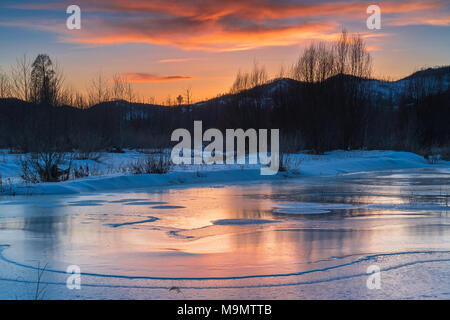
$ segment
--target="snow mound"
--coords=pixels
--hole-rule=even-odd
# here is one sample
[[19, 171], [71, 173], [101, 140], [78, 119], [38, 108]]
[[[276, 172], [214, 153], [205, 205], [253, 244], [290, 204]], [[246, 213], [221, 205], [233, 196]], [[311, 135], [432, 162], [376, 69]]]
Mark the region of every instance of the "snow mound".
[[[94, 176], [56, 183], [46, 183], [27, 185], [20, 181], [20, 171], [17, 162], [17, 155], [7, 154], [4, 161], [0, 162], [0, 171], [3, 181], [13, 181], [8, 187], [16, 195], [27, 194], [35, 195], [44, 194], [72, 194], [85, 193], [109, 190], [125, 190], [158, 187], [182, 187], [194, 184], [200, 185], [231, 184], [250, 182], [261, 182], [273, 180], [282, 180], [292, 176], [312, 176], [348, 174], [380, 170], [389, 170], [415, 168], [428, 168], [436, 165], [428, 164], [422, 156], [406, 152], [384, 151], [337, 151], [329, 152], [323, 155], [314, 155], [302, 153], [288, 155], [291, 165], [288, 172], [279, 172], [273, 176], [266, 176], [260, 175], [260, 165], [217, 164], [211, 165], [192, 165], [174, 166], [171, 172], [164, 174], [154, 174], [132, 175], [119, 170], [124, 164], [146, 156], [147, 155], [134, 151], [129, 150], [122, 154], [106, 154], [102, 156], [101, 162], [95, 164], [97, 171], [102, 173]], [[442, 161], [440, 166], [448, 166], [449, 162]], [[89, 165], [93, 165], [91, 160], [85, 160]], [[118, 201], [133, 202], [125, 199]], [[78, 161], [81, 165], [84, 161]]]

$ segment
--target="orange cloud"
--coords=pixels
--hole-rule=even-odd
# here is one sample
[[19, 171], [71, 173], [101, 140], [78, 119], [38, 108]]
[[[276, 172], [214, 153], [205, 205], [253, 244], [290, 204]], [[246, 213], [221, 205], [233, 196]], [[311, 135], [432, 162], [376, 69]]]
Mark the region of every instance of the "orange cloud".
[[[86, 0], [78, 0], [78, 5], [85, 11], [90, 11], [90, 18], [83, 22], [83, 29], [76, 32], [59, 31], [61, 41], [93, 45], [102, 45], [132, 43], [146, 43], [160, 45], [169, 45], [188, 50], [223, 51], [245, 50], [269, 46], [283, 46], [295, 44], [305, 40], [327, 40], [339, 30], [338, 18], [357, 19], [365, 20], [367, 4], [356, 1], [325, 2], [319, 1], [315, 2], [276, 0], [173, 0], [169, 3], [165, 0], [99, 0], [94, 2]], [[426, 20], [426, 24], [439, 25], [448, 25], [448, 12], [439, 9], [445, 7], [445, 1], [422, 1], [407, 0], [403, 1], [387, 1], [379, 4], [383, 15], [390, 15], [382, 24], [397, 25], [414, 24], [420, 22], [415, 19], [407, 20], [412, 13], [419, 13], [423, 17], [424, 12], [433, 12], [432, 18]], [[15, 8], [51, 10], [56, 3], [26, 4], [16, 5]]]
[[190, 32], [187, 25], [184, 33], [175, 26], [167, 26], [167, 28], [161, 28], [166, 24], [162, 21], [154, 22], [160, 26], [152, 29], [153, 23], [147, 23], [148, 27], [137, 28], [127, 23], [119, 24], [115, 24], [112, 30], [106, 27], [97, 27], [95, 33], [91, 32], [81, 32], [78, 36], [74, 37], [69, 33], [60, 39], [64, 41], [96, 45], [118, 44], [134, 42], [135, 43], [144, 43], [175, 46], [183, 49], [194, 50], [219, 51], [227, 51], [246, 50], [266, 46], [278, 46], [295, 44], [302, 40], [309, 39], [327, 39], [327, 32], [334, 31], [334, 27], [323, 23], [306, 23], [297, 26], [263, 27], [253, 27], [230, 30], [227, 30], [218, 26], [211, 25], [200, 30], [193, 26]]
[[201, 60], [198, 58], [174, 58], [170, 59], [163, 59], [156, 61], [159, 63], [176, 63], [192, 61]]
[[[304, 17], [324, 15], [342, 15], [350, 13], [364, 15], [368, 4], [360, 1], [352, 1], [304, 3], [306, 1], [254, 0], [243, 1], [239, 0], [210, 0], [206, 1], [198, 0], [173, 0], [169, 3], [165, 0], [98, 0], [94, 2], [90, 0], [77, 0], [78, 5], [85, 11], [124, 13], [161, 13], [185, 17], [193, 17], [197, 20], [217, 20], [222, 17], [234, 15], [254, 20], [265, 19], [275, 19], [297, 17]], [[402, 13], [435, 9], [441, 7], [445, 1], [441, 0], [429, 1], [412, 1], [385, 1], [380, 4], [383, 13]], [[22, 4], [9, 6], [20, 9], [41, 9], [50, 10], [65, 7], [62, 3], [43, 3], [41, 4]]]
[[127, 82], [144, 83], [161, 82], [176, 81], [194, 79], [193, 77], [185, 76], [165, 76], [163, 77], [148, 73], [125, 73], [123, 75]]
[[[276, 19], [298, 17], [306, 17], [324, 15], [342, 15], [350, 13], [364, 15], [368, 4], [360, 1], [352, 1], [304, 3], [302, 0], [292, 1], [268, 0], [248, 0], [244, 1], [238, 0], [210, 0], [206, 1], [198, 0], [171, 0], [170, 4], [165, 0], [98, 0], [94, 2], [90, 0], [78, 0], [77, 4], [85, 11], [124, 13], [161, 13], [184, 17], [192, 17], [196, 20], [217, 20], [226, 16], [239, 16], [254, 20], [265, 19]], [[383, 13], [403, 13], [441, 8], [446, 1], [441, 0], [429, 1], [421, 1], [407, 0], [405, 1], [385, 1], [379, 4]], [[48, 10], [65, 8], [67, 6], [61, 3], [49, 2], [51, 3], [10, 5], [11, 8], [35, 10]]]

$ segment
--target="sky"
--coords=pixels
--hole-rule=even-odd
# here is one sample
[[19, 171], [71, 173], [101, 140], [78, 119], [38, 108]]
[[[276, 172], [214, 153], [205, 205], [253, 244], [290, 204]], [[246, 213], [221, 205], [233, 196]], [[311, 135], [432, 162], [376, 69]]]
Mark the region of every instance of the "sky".
[[[423, 66], [450, 65], [450, 0], [426, 1], [405, 0], [397, 1], [343, 1], [259, 0], [77, 0], [64, 1], [43, 0], [0, 0], [0, 68], [7, 71], [17, 58], [25, 53], [32, 59], [39, 53], [48, 53], [64, 70], [65, 84], [83, 92], [92, 78], [101, 73], [107, 79], [116, 74], [126, 75], [139, 95], [146, 98], [154, 97], [160, 103], [177, 96], [190, 87], [194, 99], [199, 101], [228, 91], [238, 71], [250, 71], [255, 62], [265, 66], [270, 76], [277, 75], [281, 67], [288, 69], [306, 46], [315, 41], [333, 41], [344, 27], [351, 33], [359, 33], [365, 40], [374, 60], [375, 76], [392, 79], [403, 78]], [[70, 30], [66, 28], [67, 7], [74, 4], [81, 8], [81, 30]], [[368, 30], [366, 22], [369, 15], [366, 10], [369, 5], [378, 5], [381, 10], [381, 30]]]

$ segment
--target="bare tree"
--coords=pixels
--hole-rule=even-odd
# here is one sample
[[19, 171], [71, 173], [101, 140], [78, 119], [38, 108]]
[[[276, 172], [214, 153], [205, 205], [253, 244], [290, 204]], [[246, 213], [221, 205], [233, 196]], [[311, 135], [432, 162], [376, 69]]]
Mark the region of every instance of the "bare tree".
[[17, 98], [25, 101], [29, 101], [30, 95], [31, 71], [31, 62], [25, 53], [22, 57], [16, 60], [16, 65], [12, 67], [11, 72], [11, 87], [12, 95]]
[[189, 87], [185, 89], [185, 99], [187, 104], [190, 105], [192, 102], [192, 91], [191, 87]]
[[136, 99], [136, 95], [135, 93], [131, 82], [126, 82], [125, 85], [125, 91], [126, 99], [131, 105]]
[[336, 60], [336, 73], [339, 74], [345, 74], [347, 71], [347, 62], [349, 47], [349, 43], [348, 34], [346, 29], [343, 29], [339, 38], [334, 48], [335, 52]]
[[321, 82], [333, 75], [333, 71], [334, 57], [332, 52], [328, 46], [322, 42], [317, 43], [313, 43], [308, 47], [304, 51], [292, 68], [292, 77], [297, 80], [309, 83]]
[[352, 36], [349, 45], [348, 57], [349, 63], [349, 73], [354, 76], [361, 78], [369, 78], [372, 73], [372, 59], [370, 53], [367, 52], [366, 46], [363, 40], [359, 34]]
[[81, 109], [87, 109], [88, 107], [87, 99], [86, 99], [84, 95], [76, 91], [74, 99], [73, 106], [78, 108]]
[[0, 98], [3, 98], [10, 97], [11, 93], [11, 87], [10, 80], [6, 73], [4, 73], [0, 68]]
[[71, 86], [61, 89], [58, 95], [58, 105], [65, 105], [74, 106], [75, 100], [75, 96], [76, 94], [74, 88]]
[[170, 93], [167, 97], [165, 102], [166, 106], [172, 106], [172, 99]]
[[315, 74], [315, 81], [322, 82], [335, 74], [334, 66], [336, 58], [335, 57], [332, 50], [323, 42], [319, 42], [316, 46], [317, 61]]
[[344, 29], [336, 43], [331, 46], [323, 42], [313, 43], [303, 51], [296, 62], [292, 67], [291, 74], [293, 79], [309, 83], [321, 82], [337, 74], [348, 74], [356, 76], [354, 77], [366, 78], [370, 77], [372, 70], [372, 61], [370, 53], [367, 50], [364, 42], [360, 35], [353, 35], [350, 39], [345, 29]]
[[285, 78], [286, 74], [285, 66], [284, 65], [280, 65], [280, 67], [278, 73], [276, 77], [279, 79], [281, 79]]
[[99, 72], [96, 76], [96, 77], [92, 79], [87, 89], [88, 95], [89, 105], [92, 106], [99, 103], [109, 101], [110, 99], [110, 89], [108, 83], [104, 77], [103, 76], [101, 72]]
[[247, 73], [242, 73], [241, 70], [239, 70], [234, 81], [232, 86], [230, 90], [230, 93], [237, 93], [248, 88], [249, 87], [248, 82], [249, 82], [248, 75]]
[[183, 97], [180, 93], [180, 95], [178, 95], [176, 99], [179, 106], [181, 106], [183, 102]]
[[112, 98], [115, 100], [125, 100], [131, 103], [135, 102], [137, 99], [137, 97], [134, 91], [132, 84], [128, 78], [120, 74], [115, 74], [112, 79], [113, 85], [111, 90]]
[[[64, 74], [63, 70], [60, 66], [60, 65], [56, 60], [53, 64], [54, 76], [52, 85], [53, 87], [55, 100], [53, 104], [57, 106], [58, 105], [63, 105], [64, 95], [68, 93], [66, 92], [67, 88], [64, 88], [65, 77]], [[69, 89], [69, 93], [70, 91], [72, 89]], [[73, 104], [68, 104], [71, 105]]]
[[153, 96], [151, 96], [147, 98], [147, 104], [156, 104], [156, 98]]
[[292, 77], [296, 80], [305, 82], [310, 83], [314, 83], [316, 80], [317, 59], [316, 50], [316, 46], [313, 42], [308, 48], [307, 47], [292, 68]]
[[124, 100], [125, 98], [125, 81], [124, 77], [120, 74], [114, 74], [113, 77], [112, 82], [113, 80], [112, 95], [114, 100]]
[[251, 73], [250, 80], [250, 87], [254, 87], [267, 83], [268, 79], [268, 75], [265, 66], [259, 66], [259, 65], [255, 60], [254, 64], [253, 69]]
[[266, 70], [264, 66], [260, 66], [255, 60], [252, 71], [250, 73], [246, 72], [242, 73], [240, 69], [230, 90], [230, 93], [237, 93], [241, 91], [250, 89], [267, 83], [268, 79], [268, 75]]

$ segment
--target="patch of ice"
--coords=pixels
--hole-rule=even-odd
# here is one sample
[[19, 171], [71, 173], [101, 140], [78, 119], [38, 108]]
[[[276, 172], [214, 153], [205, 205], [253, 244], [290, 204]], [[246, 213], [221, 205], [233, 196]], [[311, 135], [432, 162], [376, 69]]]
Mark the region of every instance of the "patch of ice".
[[450, 207], [445, 205], [435, 204], [437, 203], [423, 202], [411, 202], [413, 203], [390, 204], [371, 204], [362, 206], [360, 207], [366, 209], [389, 210], [410, 210], [431, 211], [435, 210], [442, 211], [450, 211]]
[[271, 207], [275, 208], [274, 213], [293, 214], [321, 214], [328, 213], [332, 210], [336, 210], [353, 209], [358, 208], [355, 206], [350, 204], [340, 203], [333, 204], [323, 203], [298, 203], [294, 202], [292, 203], [284, 203], [272, 204]]
[[410, 210], [431, 211], [435, 210], [440, 211], [450, 211], [450, 207], [434, 203], [420, 202], [414, 203], [402, 203], [398, 204], [392, 203], [375, 204], [361, 205], [354, 205], [342, 203], [343, 204], [335, 203], [337, 204], [329, 203], [294, 203], [284, 203], [272, 204], [271, 207], [275, 208], [273, 212], [275, 213], [294, 214], [311, 214], [328, 213], [332, 210], [370, 209], [377, 210]]
[[219, 220], [216, 220], [211, 222], [215, 225], [252, 225], [259, 224], [276, 223], [280, 221], [274, 220], [254, 219], [223, 219]]
[[167, 202], [161, 202], [143, 201], [139, 201], [137, 202], [127, 202], [122, 204], [125, 205], [130, 206], [141, 205], [158, 205], [167, 204]]
[[131, 198], [129, 199], [124, 199], [109, 201], [109, 203], [121, 203], [136, 202], [145, 201], [148, 199], [137, 199]]
[[328, 210], [324, 210], [312, 208], [286, 208], [284, 209], [276, 209], [273, 211], [274, 213], [285, 214], [321, 214], [330, 213], [330, 211]]
[[159, 220], [159, 218], [151, 216], [149, 216], [148, 219], [139, 221], [129, 222], [114, 224], [108, 224], [108, 226], [115, 228], [123, 226], [130, 225], [140, 224], [153, 222]]
[[102, 206], [104, 202], [105, 201], [99, 200], [79, 200], [81, 201], [76, 201], [70, 202], [69, 201], [68, 206]]
[[170, 205], [163, 205], [159, 206], [155, 206], [151, 207], [153, 209], [178, 209], [185, 208], [184, 206]]

